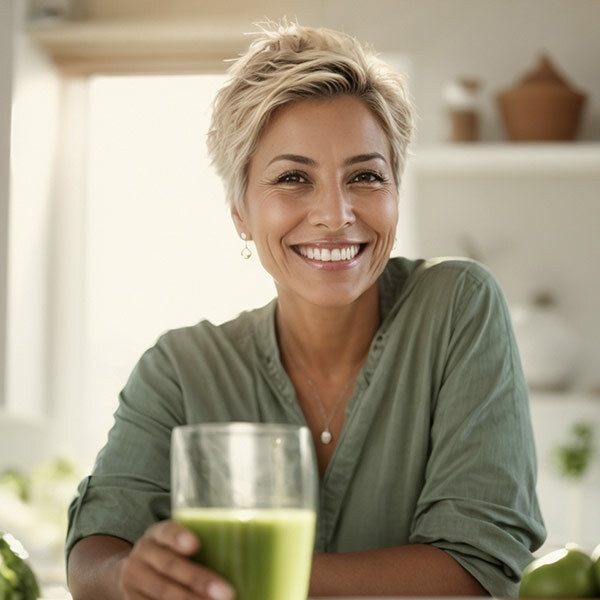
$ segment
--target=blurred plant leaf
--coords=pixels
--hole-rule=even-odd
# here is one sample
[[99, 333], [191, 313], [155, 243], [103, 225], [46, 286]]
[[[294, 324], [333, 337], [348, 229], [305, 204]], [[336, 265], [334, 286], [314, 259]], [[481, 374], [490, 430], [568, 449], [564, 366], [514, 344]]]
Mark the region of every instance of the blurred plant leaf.
[[555, 455], [559, 472], [562, 476], [573, 479], [579, 479], [585, 474], [593, 458], [595, 452], [594, 441], [594, 432], [592, 427], [585, 423], [580, 422], [573, 425], [570, 432], [570, 437], [568, 443], [555, 447]]
[[28, 502], [30, 495], [29, 477], [23, 472], [16, 469], [8, 469], [0, 473], [0, 487], [7, 489], [13, 492], [18, 498], [24, 502]]

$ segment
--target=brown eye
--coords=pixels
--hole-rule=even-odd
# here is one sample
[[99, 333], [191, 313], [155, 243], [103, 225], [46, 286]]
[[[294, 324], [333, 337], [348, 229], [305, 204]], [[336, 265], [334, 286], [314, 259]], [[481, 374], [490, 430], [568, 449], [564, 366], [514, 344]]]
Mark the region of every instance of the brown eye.
[[373, 171], [362, 171], [354, 175], [353, 175], [350, 182], [353, 183], [382, 183], [386, 180], [378, 173]]
[[276, 179], [276, 184], [295, 184], [306, 183], [307, 181], [306, 177], [301, 173], [297, 171], [291, 171], [283, 174]]

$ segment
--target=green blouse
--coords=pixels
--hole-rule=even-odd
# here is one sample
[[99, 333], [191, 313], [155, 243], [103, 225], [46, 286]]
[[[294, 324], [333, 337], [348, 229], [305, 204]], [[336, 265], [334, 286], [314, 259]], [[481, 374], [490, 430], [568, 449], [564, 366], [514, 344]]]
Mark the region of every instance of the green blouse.
[[[419, 260], [391, 259], [379, 281], [381, 323], [346, 409], [345, 425], [321, 484], [315, 551], [339, 553], [419, 543], [432, 544], [448, 552], [495, 597], [516, 596], [520, 574], [546, 536], [536, 496], [536, 459], [526, 387], [505, 301], [493, 276], [476, 262], [456, 259]], [[93, 534], [110, 534], [134, 543], [151, 523], [170, 517], [170, 436], [173, 426], [199, 422], [242, 421], [306, 424], [291, 382], [281, 364], [275, 330], [275, 300], [263, 308], [247, 312], [218, 327], [205, 320], [194, 326], [170, 331], [142, 356], [123, 390], [107, 444], [99, 454], [92, 474], [83, 481], [69, 511], [67, 553], [80, 538]]]

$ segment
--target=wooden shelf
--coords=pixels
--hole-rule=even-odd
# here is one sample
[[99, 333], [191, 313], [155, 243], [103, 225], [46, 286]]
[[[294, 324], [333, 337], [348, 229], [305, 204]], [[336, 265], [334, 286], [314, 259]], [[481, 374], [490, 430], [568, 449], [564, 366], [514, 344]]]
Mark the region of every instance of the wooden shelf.
[[571, 143], [508, 143], [489, 144], [482, 143], [462, 144], [447, 144], [417, 147], [413, 151], [408, 163], [417, 173], [450, 175], [479, 174], [525, 173], [570, 174], [588, 174], [600, 176], [600, 142], [594, 143], [575, 142]]
[[61, 70], [72, 74], [88, 75], [96, 73], [183, 72], [210, 72], [225, 71], [228, 65], [225, 61], [234, 58], [244, 51], [248, 43], [241, 29], [220, 22], [189, 19], [191, 20], [147, 21], [42, 22], [29, 24], [27, 31], [29, 36], [45, 50]]
[[[531, 402], [540, 405], [548, 407], [561, 406], [564, 408], [566, 406], [591, 407], [597, 411], [600, 407], [600, 393], [571, 391], [567, 392], [549, 392], [530, 390], [529, 394]], [[600, 411], [598, 415], [600, 418]]]

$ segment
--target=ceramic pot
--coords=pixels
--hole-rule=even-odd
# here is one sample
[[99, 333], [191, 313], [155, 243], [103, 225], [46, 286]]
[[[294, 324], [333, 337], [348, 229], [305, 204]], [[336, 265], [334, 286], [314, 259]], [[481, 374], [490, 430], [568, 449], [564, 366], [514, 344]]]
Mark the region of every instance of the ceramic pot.
[[512, 307], [511, 314], [515, 333], [525, 377], [530, 389], [541, 391], [565, 391], [571, 387], [577, 374], [580, 345], [579, 338], [555, 306], [553, 299], [549, 294], [539, 294], [531, 304]]
[[513, 141], [569, 141], [576, 138], [586, 98], [585, 94], [573, 89], [557, 71], [548, 56], [542, 55], [536, 70], [528, 74], [515, 86], [498, 94], [497, 101], [501, 113], [508, 138]]

